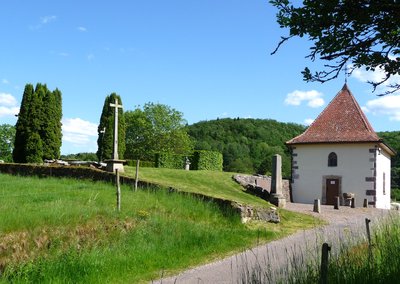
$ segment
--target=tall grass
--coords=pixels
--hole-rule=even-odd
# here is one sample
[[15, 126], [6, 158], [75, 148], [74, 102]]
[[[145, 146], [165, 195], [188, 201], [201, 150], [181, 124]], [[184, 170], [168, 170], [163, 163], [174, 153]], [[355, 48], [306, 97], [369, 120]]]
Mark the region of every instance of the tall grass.
[[[333, 240], [328, 266], [328, 276], [327, 283], [399, 283], [400, 269], [400, 218], [398, 214], [394, 212], [389, 218], [380, 220], [379, 223], [372, 227], [372, 246], [370, 246], [365, 235], [362, 238], [359, 233], [351, 234], [347, 236], [338, 236], [338, 240]], [[315, 246], [312, 244], [304, 249], [291, 248], [286, 250], [284, 254], [284, 260], [275, 266], [270, 264], [277, 261], [269, 255], [269, 259], [264, 259], [255, 265], [250, 265], [243, 267], [240, 283], [294, 283], [299, 284], [320, 283], [321, 273], [320, 269], [322, 240], [318, 240]]]
[[253, 230], [242, 224], [239, 216], [228, 208], [222, 209], [212, 202], [205, 202], [195, 198], [160, 190], [152, 190], [132, 192], [129, 187], [122, 187], [122, 212], [116, 212], [116, 200], [114, 187], [107, 184], [65, 179], [41, 179], [0, 175], [0, 262], [1, 282], [38, 283], [127, 283], [131, 283], [158, 278], [161, 272], [168, 274], [250, 247], [258, 241], [264, 241], [275, 238], [277, 233], [260, 228]]

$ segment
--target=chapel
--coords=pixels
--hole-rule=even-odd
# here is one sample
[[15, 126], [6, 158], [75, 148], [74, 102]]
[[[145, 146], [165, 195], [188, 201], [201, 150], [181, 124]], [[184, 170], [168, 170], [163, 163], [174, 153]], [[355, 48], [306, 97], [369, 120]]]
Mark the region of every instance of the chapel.
[[339, 196], [341, 204], [345, 205], [349, 196], [355, 196], [355, 206], [360, 207], [364, 205], [364, 199], [370, 207], [390, 209], [391, 177], [391, 158], [395, 153], [376, 133], [368, 121], [362, 110], [346, 84], [339, 92], [305, 132], [286, 142], [291, 151], [292, 159], [291, 193], [293, 202], [312, 204], [315, 199], [320, 199], [322, 204], [333, 205], [337, 196]]

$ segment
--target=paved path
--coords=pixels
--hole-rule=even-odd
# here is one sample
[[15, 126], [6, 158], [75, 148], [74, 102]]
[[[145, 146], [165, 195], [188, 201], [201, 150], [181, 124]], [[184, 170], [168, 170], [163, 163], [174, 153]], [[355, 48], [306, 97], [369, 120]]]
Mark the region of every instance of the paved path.
[[308, 259], [313, 258], [318, 262], [317, 254], [320, 252], [322, 243], [327, 242], [332, 246], [331, 254], [337, 252], [336, 250], [343, 241], [346, 243], [366, 235], [365, 224], [365, 217], [372, 220], [371, 225], [375, 225], [379, 223], [377, 220], [387, 215], [391, 211], [371, 208], [358, 208], [340, 207], [340, 210], [333, 209], [333, 206], [322, 206], [320, 214], [312, 212], [313, 205], [305, 204], [297, 204], [289, 203], [286, 209], [313, 215], [321, 218], [327, 220], [329, 224], [319, 228], [302, 231], [282, 239], [274, 241], [219, 261], [194, 268], [172, 277], [162, 279], [152, 283], [248, 283], [252, 272], [259, 273], [255, 276], [262, 283], [273, 283], [275, 278], [276, 279], [283, 275], [287, 275], [292, 263], [305, 264], [304, 257]]

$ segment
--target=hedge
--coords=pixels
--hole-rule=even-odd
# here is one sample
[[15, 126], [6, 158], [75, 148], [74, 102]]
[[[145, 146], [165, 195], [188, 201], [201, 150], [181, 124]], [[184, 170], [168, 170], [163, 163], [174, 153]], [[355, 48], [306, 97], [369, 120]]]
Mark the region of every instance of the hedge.
[[184, 155], [180, 155], [168, 153], [157, 153], [155, 159], [155, 167], [160, 168], [180, 169], [184, 169], [185, 168], [186, 158], [189, 158], [190, 161], [190, 156]]
[[193, 153], [193, 157], [192, 162], [193, 169], [200, 170], [222, 171], [223, 167], [223, 157], [222, 153], [215, 151], [210, 151], [198, 150]]
[[210, 151], [196, 150], [190, 156], [184, 155], [179, 155], [168, 153], [161, 153], [157, 154], [155, 160], [156, 160], [155, 165], [158, 168], [185, 169], [186, 159], [189, 159], [190, 163], [190, 170], [203, 170], [222, 171], [223, 167], [223, 157], [221, 153], [214, 151]]
[[[147, 167], [154, 168], [155, 166], [155, 162], [151, 161], [144, 161], [140, 160], [139, 165], [141, 167]], [[136, 167], [137, 160], [126, 159], [127, 162], [126, 162], [128, 166]]]

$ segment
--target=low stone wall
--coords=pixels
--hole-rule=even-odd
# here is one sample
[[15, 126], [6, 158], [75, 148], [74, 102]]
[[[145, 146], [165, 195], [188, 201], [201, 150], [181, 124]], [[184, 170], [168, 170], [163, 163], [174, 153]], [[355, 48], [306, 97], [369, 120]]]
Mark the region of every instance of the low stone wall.
[[[268, 201], [270, 196], [271, 188], [271, 184], [272, 180], [271, 177], [262, 175], [244, 175], [238, 174], [233, 176], [233, 179], [238, 183], [245, 188], [247, 192]], [[289, 180], [284, 179], [282, 182], [282, 187], [283, 194], [287, 202], [291, 202], [290, 193], [290, 187]]]

